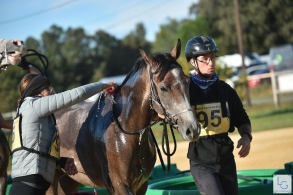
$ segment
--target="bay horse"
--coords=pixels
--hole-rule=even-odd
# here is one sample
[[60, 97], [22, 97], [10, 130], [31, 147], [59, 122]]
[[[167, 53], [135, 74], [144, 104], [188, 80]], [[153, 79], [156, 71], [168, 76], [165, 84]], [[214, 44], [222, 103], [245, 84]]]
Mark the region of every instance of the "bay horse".
[[122, 195], [142, 195], [146, 193], [148, 183], [148, 179], [154, 167], [156, 160], [156, 152], [153, 138], [151, 136], [150, 128], [154, 114], [158, 113], [165, 116], [174, 127], [176, 127], [184, 139], [189, 142], [197, 140], [200, 132], [200, 127], [191, 108], [189, 101], [189, 80], [176, 60], [180, 56], [181, 44], [179, 39], [177, 45], [172, 49], [171, 53], [159, 54], [153, 56], [145, 52], [143, 49], [139, 48], [142, 57], [138, 58], [135, 64], [113, 96], [107, 94], [103, 92], [98, 95], [97, 99], [93, 102], [85, 101], [68, 108], [59, 111], [55, 113], [60, 139], [60, 148], [61, 156], [74, 158], [79, 173], [73, 176], [63, 176], [64, 172], [62, 170], [56, 171], [55, 177], [59, 184], [54, 184], [55, 188], [51, 187], [46, 194], [70, 194], [75, 193], [80, 184], [96, 187], [106, 188], [109, 194]]
[[7, 182], [7, 170], [9, 162], [10, 150], [8, 141], [5, 135], [5, 134], [1, 128], [0, 129], [0, 195], [4, 195], [6, 194]]

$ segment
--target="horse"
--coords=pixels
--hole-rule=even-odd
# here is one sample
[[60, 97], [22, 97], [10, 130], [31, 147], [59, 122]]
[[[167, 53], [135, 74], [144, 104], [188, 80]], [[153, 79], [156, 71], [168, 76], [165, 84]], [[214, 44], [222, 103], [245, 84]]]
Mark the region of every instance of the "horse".
[[179, 39], [177, 43], [170, 53], [151, 55], [139, 48], [141, 56], [135, 63], [133, 67], [127, 75], [122, 83], [116, 90], [115, 95], [110, 95], [104, 92], [99, 93], [95, 101], [84, 101], [71, 107], [61, 110], [55, 113], [60, 139], [60, 152], [61, 156], [70, 157], [74, 158], [79, 173], [73, 176], [64, 175], [62, 170], [56, 171], [55, 178], [59, 183], [55, 182], [47, 192], [47, 194], [71, 194], [76, 192], [80, 184], [96, 187], [106, 188], [109, 194], [124, 195], [142, 195], [146, 193], [148, 183], [148, 179], [154, 167], [156, 160], [156, 152], [154, 142], [150, 131], [153, 120], [158, 114], [163, 115], [178, 131], [185, 140], [189, 142], [196, 141], [200, 133], [200, 127], [191, 107], [189, 101], [189, 80], [176, 60], [180, 56], [181, 44]]
[[10, 151], [9, 144], [5, 135], [5, 134], [1, 128], [0, 129], [0, 195], [4, 195], [6, 194], [7, 182], [7, 170], [9, 162]]

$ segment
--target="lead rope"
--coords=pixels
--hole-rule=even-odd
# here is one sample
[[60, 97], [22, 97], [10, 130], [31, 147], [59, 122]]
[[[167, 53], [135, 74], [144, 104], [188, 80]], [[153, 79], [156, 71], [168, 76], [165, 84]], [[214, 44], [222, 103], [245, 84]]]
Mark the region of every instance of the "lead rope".
[[[98, 194], [95, 188], [96, 188], [96, 187], [95, 183], [94, 183], [92, 178], [84, 172], [78, 171], [78, 173], [81, 173], [87, 176], [91, 181], [94, 185], [94, 195], [98, 195]], [[53, 190], [56, 186], [56, 184], [57, 186], [59, 181], [63, 176], [67, 175], [65, 172], [64, 174], [60, 176], [54, 185], [54, 186]]]
[[[167, 170], [160, 150], [160, 149], [153, 133], [152, 129], [150, 129], [151, 134], [155, 144], [162, 168], [166, 174], [167, 173], [170, 171], [170, 157], [176, 152], [177, 146], [176, 139], [174, 135], [173, 129], [170, 124], [170, 127], [174, 143], [174, 148], [172, 153], [170, 153], [170, 149], [168, 135], [166, 123], [169, 123], [164, 120], [162, 120], [163, 126], [163, 131], [162, 144], [162, 148], [164, 153], [167, 157]], [[166, 145], [167, 149], [167, 151], [165, 150], [164, 145]], [[165, 143], [164, 140], [166, 140], [166, 144], [163, 143]]]

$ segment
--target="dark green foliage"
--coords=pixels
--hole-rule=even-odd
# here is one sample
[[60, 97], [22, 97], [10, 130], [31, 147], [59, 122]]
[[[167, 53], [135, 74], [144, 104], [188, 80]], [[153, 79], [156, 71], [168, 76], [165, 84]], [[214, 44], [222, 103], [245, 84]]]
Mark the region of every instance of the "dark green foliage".
[[[293, 42], [293, 37], [291, 36], [293, 32], [293, 25], [292, 21], [293, 15], [293, 2], [290, 0], [274, 1], [276, 0], [262, 0], [256, 1], [248, 0], [238, 0], [243, 39], [244, 49], [245, 53], [253, 52], [257, 52], [260, 54], [267, 54], [270, 47], [276, 45]], [[192, 13], [197, 16], [204, 16], [207, 20], [211, 29], [211, 36], [216, 40], [222, 51], [224, 51], [223, 55], [237, 52], [237, 40], [235, 24], [234, 8], [233, 1], [229, 0], [199, 0], [198, 4], [193, 5]]]
[[[151, 43], [145, 39], [146, 31], [143, 24], [139, 23], [135, 26], [135, 30], [131, 31], [127, 36], [120, 40], [111, 35], [103, 30], [99, 30], [92, 35], [88, 35], [82, 28], [70, 28], [66, 29], [53, 25], [47, 30], [43, 32], [41, 40], [37, 40], [32, 37], [28, 37], [25, 41], [27, 47], [47, 56], [49, 61], [49, 69], [48, 74], [57, 92], [58, 92], [91, 82], [96, 81], [104, 77], [119, 75], [128, 73], [140, 55], [138, 48], [140, 46], [145, 50], [152, 53], [162, 53], [169, 52], [177, 41], [177, 39], [181, 39], [182, 45], [181, 55], [178, 61], [182, 66], [186, 75], [192, 68], [186, 61], [184, 54], [184, 50], [187, 40], [194, 36], [201, 34], [210, 36], [215, 40], [220, 50], [219, 55], [224, 55], [238, 53], [237, 37], [236, 33], [233, 1], [229, 0], [200, 0], [189, 7], [190, 17], [180, 21], [170, 18], [167, 23], [161, 25], [159, 32], [157, 32], [155, 41]], [[293, 43], [293, 24], [292, 20], [293, 16], [293, 0], [260, 0], [256, 1], [248, 0], [238, 0], [243, 39], [244, 49], [244, 53], [255, 52], [262, 54], [267, 54], [271, 46], [287, 43]], [[17, 87], [20, 80], [26, 72], [17, 67], [12, 67], [7, 71], [0, 74], [0, 112], [6, 112], [11, 111], [16, 109], [17, 100], [19, 95]], [[223, 81], [232, 71], [226, 68], [221, 69], [217, 66], [217, 72]], [[31, 57], [27, 60], [42, 67], [38, 58]], [[243, 82], [245, 86], [246, 78], [244, 78], [236, 88], [240, 88], [238, 92], [243, 92]]]

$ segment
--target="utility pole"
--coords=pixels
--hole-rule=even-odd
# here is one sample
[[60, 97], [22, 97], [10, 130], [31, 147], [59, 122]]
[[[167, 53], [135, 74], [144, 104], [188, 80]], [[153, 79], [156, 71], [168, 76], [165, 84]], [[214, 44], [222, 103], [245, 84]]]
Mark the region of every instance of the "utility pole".
[[250, 97], [249, 88], [247, 80], [246, 70], [246, 66], [244, 60], [244, 53], [243, 49], [242, 34], [241, 25], [240, 21], [239, 12], [238, 0], [234, 0], [234, 9], [235, 19], [235, 23], [237, 34], [238, 49], [240, 54], [241, 54], [242, 62], [242, 74], [245, 75], [245, 97], [247, 106], [251, 107], [251, 102]]

